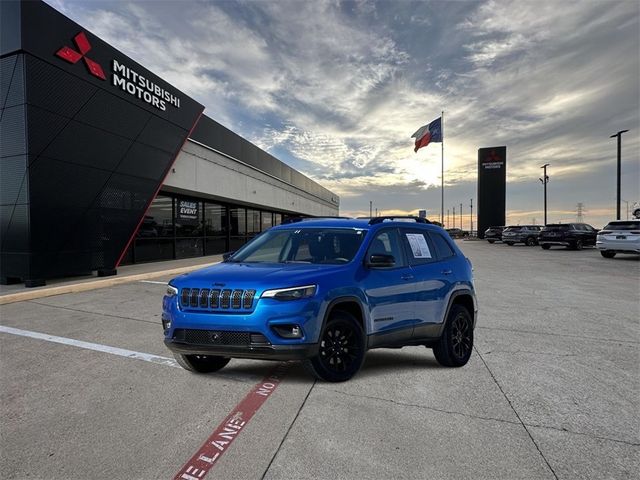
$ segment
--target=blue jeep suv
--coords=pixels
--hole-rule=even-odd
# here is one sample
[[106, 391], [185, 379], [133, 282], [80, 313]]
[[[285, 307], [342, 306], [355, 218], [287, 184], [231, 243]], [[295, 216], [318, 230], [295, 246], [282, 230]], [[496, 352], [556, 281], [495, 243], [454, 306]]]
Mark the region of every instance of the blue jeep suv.
[[271, 228], [248, 243], [221, 263], [170, 280], [163, 302], [162, 320], [166, 345], [185, 369], [202, 373], [220, 370], [233, 358], [301, 360], [313, 375], [327, 381], [346, 381], [359, 371], [367, 349], [423, 345], [431, 349], [440, 365], [455, 367], [465, 365], [470, 358], [477, 311], [471, 264], [442, 228], [416, 217], [378, 217], [371, 219], [303, 219]]

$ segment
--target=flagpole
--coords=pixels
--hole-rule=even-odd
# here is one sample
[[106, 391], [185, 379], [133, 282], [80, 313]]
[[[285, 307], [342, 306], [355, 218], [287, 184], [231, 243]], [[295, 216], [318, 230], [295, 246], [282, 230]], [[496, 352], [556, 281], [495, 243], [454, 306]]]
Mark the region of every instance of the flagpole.
[[441, 147], [441, 212], [440, 223], [444, 226], [444, 111], [441, 111], [441, 134], [442, 138]]

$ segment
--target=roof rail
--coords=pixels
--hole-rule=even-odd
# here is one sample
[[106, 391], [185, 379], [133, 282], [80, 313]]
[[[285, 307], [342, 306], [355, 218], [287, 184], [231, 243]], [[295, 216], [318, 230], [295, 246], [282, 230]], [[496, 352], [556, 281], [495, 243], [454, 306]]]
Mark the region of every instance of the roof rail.
[[326, 219], [352, 219], [351, 217], [331, 216], [323, 216], [321, 217], [291, 217], [284, 220], [283, 220], [281, 224], [286, 224], [295, 223], [303, 221], [321, 220]]
[[390, 221], [399, 220], [401, 221], [409, 219], [409, 220], [413, 220], [417, 223], [431, 224], [432, 222], [425, 218], [414, 216], [381, 216], [377, 217], [370, 218], [369, 225], [381, 223], [387, 220]]

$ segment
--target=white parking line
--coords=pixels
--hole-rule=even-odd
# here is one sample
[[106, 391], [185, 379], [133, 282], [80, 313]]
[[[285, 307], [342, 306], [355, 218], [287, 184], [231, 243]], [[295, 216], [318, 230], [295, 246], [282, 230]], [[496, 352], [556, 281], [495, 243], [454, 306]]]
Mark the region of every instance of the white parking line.
[[146, 280], [141, 280], [140, 283], [147, 283], [152, 284], [167, 285], [167, 282], [154, 281]]
[[133, 359], [145, 361], [153, 363], [172, 367], [181, 368], [174, 359], [115, 347], [87, 342], [30, 331], [0, 325], [0, 332], [36, 339], [92, 350]]

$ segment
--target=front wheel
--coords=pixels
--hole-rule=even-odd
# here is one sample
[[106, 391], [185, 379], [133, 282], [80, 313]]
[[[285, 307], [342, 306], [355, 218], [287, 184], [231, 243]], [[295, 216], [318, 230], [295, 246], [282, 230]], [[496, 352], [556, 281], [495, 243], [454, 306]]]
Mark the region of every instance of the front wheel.
[[546, 250], [550, 249], [550, 245], [548, 244], [543, 244], [541, 245], [542, 249]]
[[536, 242], [535, 238], [531, 237], [529, 237], [528, 239], [527, 237], [526, 244], [528, 246], [533, 246], [537, 243]]
[[450, 367], [461, 367], [467, 363], [471, 355], [473, 347], [473, 324], [471, 315], [466, 308], [461, 305], [454, 305], [451, 309], [442, 335], [438, 342], [433, 348], [434, 356], [440, 365]]
[[332, 314], [326, 324], [321, 334], [318, 355], [304, 361], [304, 365], [316, 378], [330, 382], [340, 382], [348, 380], [354, 376], [360, 369], [364, 359], [365, 349], [365, 337], [363, 329], [359, 322], [350, 314], [346, 312], [339, 311]]
[[605, 258], [613, 258], [616, 256], [616, 252], [612, 251], [604, 250], [599, 252], [601, 253], [601, 255]]
[[173, 354], [176, 360], [180, 366], [189, 371], [199, 373], [209, 373], [217, 371], [221, 369], [229, 363], [230, 358], [218, 356], [200, 355], [193, 355]]
[[580, 238], [573, 243], [572, 247], [574, 250], [578, 250], [578, 251], [583, 249], [583, 242]]
[[495, 240], [489, 240], [487, 241], [491, 244], [495, 243]]
[[514, 242], [505, 242], [507, 245], [512, 246], [514, 245]]

